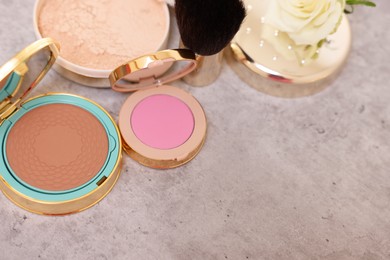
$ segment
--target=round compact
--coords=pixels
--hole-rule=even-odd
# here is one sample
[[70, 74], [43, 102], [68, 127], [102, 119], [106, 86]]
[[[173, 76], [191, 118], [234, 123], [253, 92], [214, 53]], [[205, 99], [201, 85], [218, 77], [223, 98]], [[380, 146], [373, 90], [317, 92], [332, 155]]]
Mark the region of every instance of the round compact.
[[[351, 45], [351, 30], [347, 18], [343, 15], [341, 23], [336, 33], [330, 35], [319, 50], [318, 57], [312, 60], [299, 60], [295, 57], [293, 45], [286, 41], [284, 35], [267, 24], [265, 10], [267, 10], [267, 5], [272, 1], [260, 0], [244, 0], [247, 11], [247, 16], [239, 31], [231, 42], [230, 48], [226, 49], [226, 56], [230, 65], [243, 81], [258, 90], [270, 95], [290, 98], [310, 95], [318, 92], [325, 88], [339, 73], [347, 59]], [[286, 58], [293, 55], [293, 59]]]
[[61, 45], [61, 53], [56, 62], [54, 69], [69, 79], [84, 85], [96, 87], [110, 87], [108, 78], [111, 71], [128, 60], [144, 54], [160, 50], [166, 48], [170, 25], [170, 19], [168, 7], [164, 1], [148, 0], [87, 0], [69, 0], [65, 1], [59, 0], [36, 0], [34, 14], [34, 29], [38, 38], [49, 37], [56, 39]]
[[191, 50], [180, 49], [162, 51], [149, 55], [142, 56], [119, 67], [111, 74], [110, 79], [114, 90], [122, 92], [133, 91], [122, 107], [119, 116], [119, 128], [123, 139], [126, 152], [135, 160], [144, 165], [154, 168], [171, 168], [179, 166], [193, 159], [200, 150], [204, 142], [206, 134], [206, 119], [205, 114], [200, 104], [192, 95], [185, 91], [165, 84], [178, 78], [190, 72], [196, 67], [195, 55]]
[[100, 106], [94, 102], [80, 96], [58, 93], [52, 93], [25, 99], [31, 89], [35, 87], [54, 62], [58, 52], [56, 43], [50, 39], [42, 39], [29, 46], [0, 68], [0, 95], [3, 99], [0, 105], [0, 137], [1, 141], [0, 168], [0, 187], [5, 195], [16, 204], [25, 209], [35, 213], [50, 215], [59, 215], [75, 213], [91, 206], [98, 202], [112, 189], [120, 174], [121, 149], [121, 142], [120, 135], [115, 123], [108, 113]]

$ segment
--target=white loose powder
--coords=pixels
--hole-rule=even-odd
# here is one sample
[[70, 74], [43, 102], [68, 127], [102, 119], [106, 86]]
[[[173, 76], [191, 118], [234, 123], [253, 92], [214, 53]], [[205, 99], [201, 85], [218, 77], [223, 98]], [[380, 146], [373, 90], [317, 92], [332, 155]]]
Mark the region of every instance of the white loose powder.
[[43, 3], [38, 18], [39, 29], [43, 37], [51, 37], [60, 43], [61, 47], [60, 56], [73, 63], [87, 68], [112, 70], [131, 59], [156, 51], [160, 48], [165, 36], [167, 28], [167, 20], [164, 2], [153, 0], [48, 0]]

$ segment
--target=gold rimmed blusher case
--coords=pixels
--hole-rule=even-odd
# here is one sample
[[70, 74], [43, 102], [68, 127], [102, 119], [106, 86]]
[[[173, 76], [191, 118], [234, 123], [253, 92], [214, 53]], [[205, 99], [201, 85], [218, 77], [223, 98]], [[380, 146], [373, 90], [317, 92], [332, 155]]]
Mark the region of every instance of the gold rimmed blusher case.
[[122, 92], [133, 92], [124, 103], [119, 114], [119, 127], [124, 143], [124, 148], [131, 158], [146, 166], [161, 169], [177, 167], [188, 162], [196, 156], [201, 149], [205, 140], [207, 125], [204, 110], [198, 101], [188, 92], [165, 84], [186, 75], [196, 67], [195, 55], [191, 50], [179, 49], [177, 50], [165, 50], [149, 55], [142, 56], [119, 67], [111, 74], [110, 78], [113, 89]]
[[0, 95], [1, 99], [0, 110], [0, 137], [1, 141], [0, 188], [7, 197], [16, 204], [25, 209], [35, 213], [49, 215], [61, 215], [75, 213], [92, 206], [105, 197], [115, 184], [120, 174], [121, 152], [121, 141], [119, 131], [115, 123], [108, 113], [100, 106], [94, 102], [80, 96], [62, 93], [50, 93], [26, 99], [27, 95], [41, 80], [53, 64], [58, 54], [58, 44], [50, 39], [42, 39], [29, 46], [0, 68]]

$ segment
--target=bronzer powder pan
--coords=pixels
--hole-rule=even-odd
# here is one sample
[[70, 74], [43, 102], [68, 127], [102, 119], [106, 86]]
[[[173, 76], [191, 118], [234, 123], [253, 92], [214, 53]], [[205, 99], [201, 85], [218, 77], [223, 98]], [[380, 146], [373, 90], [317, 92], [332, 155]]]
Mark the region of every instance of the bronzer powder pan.
[[0, 106], [0, 138], [1, 142], [0, 167], [0, 187], [5, 195], [16, 204], [25, 209], [35, 213], [50, 215], [61, 215], [74, 213], [85, 209], [95, 204], [107, 195], [117, 181], [120, 173], [121, 151], [122, 146], [119, 131], [114, 121], [104, 109], [94, 102], [80, 96], [60, 93], [45, 94], [27, 99], [30, 90], [34, 88], [52, 66], [58, 54], [58, 46], [52, 39], [42, 39], [29, 46], [0, 68], [0, 80], [2, 88], [0, 92], [2, 99]]
[[[119, 114], [119, 127], [124, 143], [125, 150], [133, 159], [146, 166], [163, 169], [177, 167], [190, 161], [196, 156], [202, 147], [205, 139], [207, 126], [205, 114], [200, 104], [192, 95], [185, 91], [165, 84], [175, 80], [192, 71], [196, 66], [195, 55], [191, 50], [183, 49], [166, 50], [148, 55], [142, 56], [119, 67], [109, 76], [114, 90], [122, 92], [133, 92], [124, 103]], [[160, 71], [165, 71], [167, 67], [171, 68], [161, 76]]]
[[10, 167], [20, 180], [32, 186], [43, 190], [60, 191], [74, 189], [83, 185], [95, 177], [104, 165], [109, 151], [107, 134], [102, 124], [94, 115], [80, 107], [68, 104], [48, 104], [33, 109], [21, 117], [10, 129], [6, 141], [6, 156]]

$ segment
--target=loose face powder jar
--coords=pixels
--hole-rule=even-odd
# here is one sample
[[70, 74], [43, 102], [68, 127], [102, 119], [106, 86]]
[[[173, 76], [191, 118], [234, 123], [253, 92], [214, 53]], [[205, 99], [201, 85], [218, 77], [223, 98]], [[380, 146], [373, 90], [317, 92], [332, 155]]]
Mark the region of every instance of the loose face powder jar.
[[27, 99], [26, 97], [30, 90], [35, 87], [54, 62], [58, 52], [56, 43], [50, 39], [42, 39], [29, 46], [0, 68], [0, 97], [4, 97], [0, 106], [0, 138], [1, 142], [0, 167], [0, 187], [5, 195], [15, 203], [23, 208], [36, 213], [50, 215], [60, 215], [74, 213], [90, 207], [102, 199], [112, 188], [119, 176], [121, 156], [121, 139], [115, 123], [104, 109], [92, 101], [79, 96], [67, 94], [47, 94]]
[[267, 22], [265, 11], [271, 1], [261, 0], [244, 0], [247, 11], [247, 16], [243, 24], [231, 43], [230, 48], [226, 48], [226, 56], [231, 66], [244, 82], [258, 90], [271, 95], [290, 98], [311, 95], [320, 91], [330, 84], [327, 84], [336, 77], [343, 66], [350, 52], [351, 42], [351, 31], [349, 23], [344, 15], [336, 33], [329, 36], [324, 44], [319, 50], [318, 57], [310, 62], [305, 60], [291, 59], [286, 58], [286, 53], [293, 55], [294, 51], [294, 47], [286, 42], [282, 33], [272, 28]]
[[122, 92], [136, 91], [124, 102], [119, 115], [119, 126], [125, 145], [126, 152], [134, 159], [144, 165], [155, 168], [171, 168], [179, 166], [193, 159], [200, 150], [204, 142], [206, 134], [206, 119], [204, 111], [198, 101], [190, 94], [180, 89], [165, 84], [181, 77], [192, 71], [196, 67], [195, 54], [189, 50], [181, 49], [177, 50], [165, 50], [149, 55], [142, 56], [119, 67], [109, 76], [114, 90]]
[[38, 38], [49, 37], [56, 39], [61, 44], [61, 53], [54, 68], [66, 77], [81, 84], [98, 87], [110, 87], [108, 77], [112, 70], [129, 60], [144, 54], [157, 51], [166, 47], [169, 30], [169, 11], [165, 2], [156, 0], [72, 0], [64, 1], [60, 0], [37, 0], [35, 5], [34, 20], [35, 32]]

